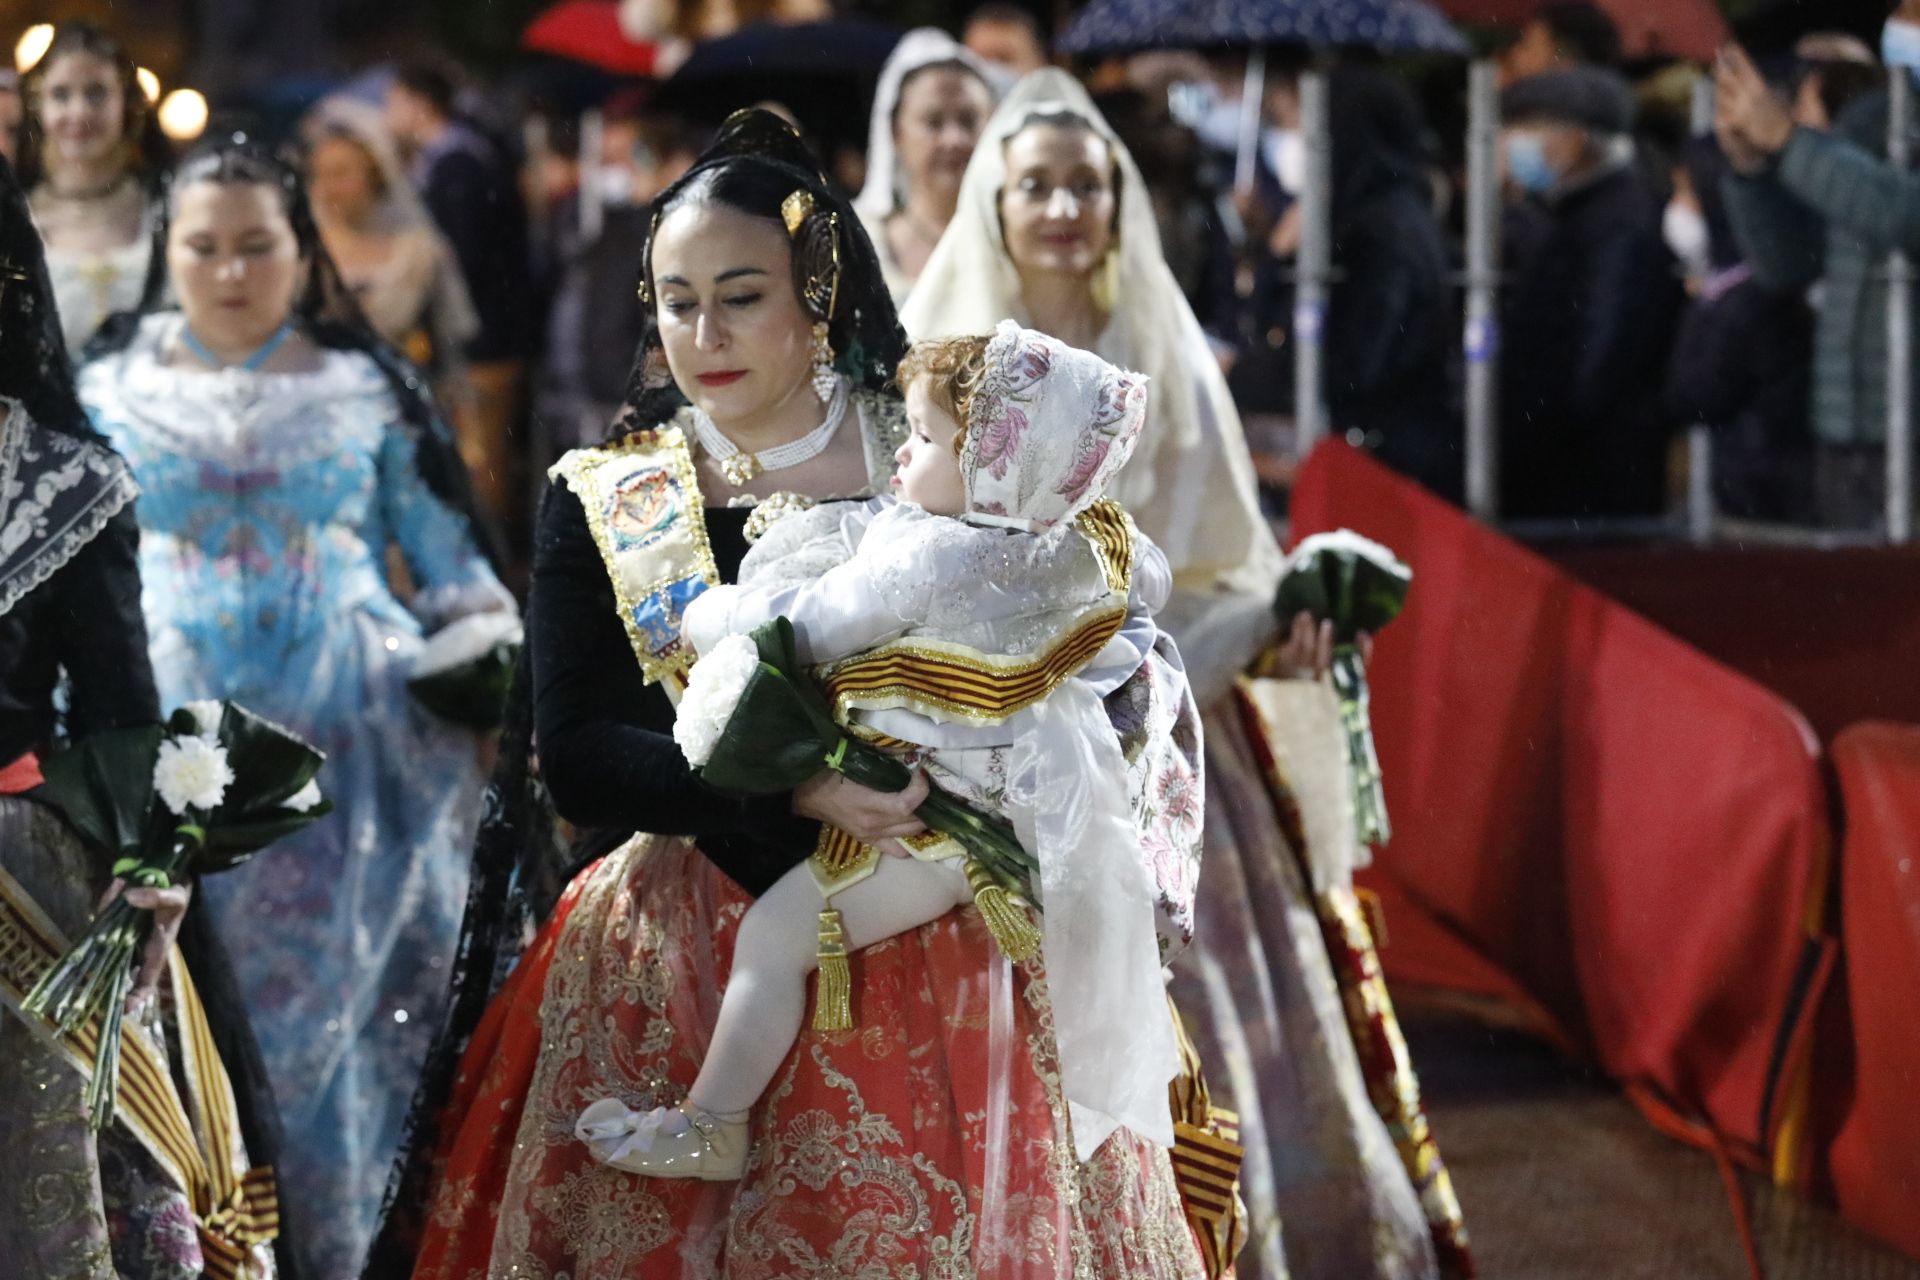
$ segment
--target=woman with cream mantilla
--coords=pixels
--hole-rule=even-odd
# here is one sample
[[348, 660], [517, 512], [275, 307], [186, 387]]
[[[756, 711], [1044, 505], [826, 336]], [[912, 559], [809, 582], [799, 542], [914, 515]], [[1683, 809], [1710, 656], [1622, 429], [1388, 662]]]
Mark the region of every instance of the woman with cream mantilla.
[[[1350, 877], [1362, 856], [1344, 825], [1313, 820], [1344, 805], [1336, 706], [1324, 682], [1241, 678], [1245, 672], [1322, 665], [1329, 641], [1296, 624], [1282, 649], [1262, 655], [1275, 638], [1271, 607], [1282, 557], [1261, 512], [1239, 419], [1206, 339], [1164, 261], [1147, 190], [1132, 159], [1076, 80], [1050, 68], [1024, 78], [989, 120], [963, 182], [957, 213], [901, 312], [915, 339], [983, 331], [1007, 316], [1152, 378], [1153, 400], [1138, 449], [1111, 492], [1170, 559], [1176, 589], [1160, 620], [1177, 640], [1206, 723], [1206, 830], [1194, 949], [1176, 965], [1173, 989], [1224, 1103], [1237, 1112], [1247, 1152], [1242, 1187], [1252, 1219], [1238, 1274], [1336, 1280], [1461, 1274], [1470, 1268], [1458, 1206], [1430, 1135]], [[1307, 841], [1295, 814], [1331, 837]]]

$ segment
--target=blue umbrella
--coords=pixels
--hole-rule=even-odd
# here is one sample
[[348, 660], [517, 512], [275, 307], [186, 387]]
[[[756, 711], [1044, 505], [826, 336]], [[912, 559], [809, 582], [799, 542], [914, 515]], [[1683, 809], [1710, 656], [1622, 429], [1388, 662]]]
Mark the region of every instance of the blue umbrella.
[[1093, 0], [1071, 22], [1056, 43], [1063, 53], [1085, 55], [1132, 52], [1155, 48], [1240, 47], [1291, 44], [1322, 48], [1360, 46], [1387, 53], [1429, 52], [1466, 55], [1468, 44], [1438, 11], [1422, 0], [1195, 0], [1189, 4], [1166, 0]]

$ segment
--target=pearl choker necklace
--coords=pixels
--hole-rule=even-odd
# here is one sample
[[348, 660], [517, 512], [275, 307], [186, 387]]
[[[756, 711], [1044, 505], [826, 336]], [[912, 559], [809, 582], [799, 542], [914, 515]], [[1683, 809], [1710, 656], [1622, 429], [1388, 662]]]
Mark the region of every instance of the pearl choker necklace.
[[725, 436], [707, 415], [696, 406], [692, 413], [695, 434], [703, 450], [715, 459], [728, 482], [736, 487], [744, 486], [761, 473], [792, 468], [819, 456], [833, 440], [843, 422], [850, 399], [848, 381], [838, 377], [822, 423], [800, 439], [759, 452], [746, 452]]

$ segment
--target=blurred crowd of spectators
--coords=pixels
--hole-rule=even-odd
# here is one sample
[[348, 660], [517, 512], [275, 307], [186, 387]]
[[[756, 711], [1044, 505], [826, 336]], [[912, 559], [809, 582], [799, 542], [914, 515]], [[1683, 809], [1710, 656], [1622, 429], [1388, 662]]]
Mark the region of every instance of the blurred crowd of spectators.
[[[1597, 5], [1560, 0], [1543, 8], [1500, 53], [1503, 189], [1499, 406], [1503, 515], [1553, 518], [1663, 515], [1676, 507], [1689, 428], [1712, 431], [1715, 504], [1731, 517], [1843, 528], [1874, 527], [1884, 506], [1888, 254], [1920, 248], [1920, 184], [1887, 161], [1888, 68], [1920, 68], [1920, 0], [1904, 0], [1889, 19], [1879, 54], [1848, 35], [1817, 35], [1758, 63], [1731, 47], [1711, 66], [1624, 67], [1615, 26]], [[616, 91], [585, 116], [525, 104], [511, 117], [447, 67], [427, 61], [395, 68], [382, 99], [331, 97], [311, 111], [300, 129], [324, 237], [375, 323], [429, 371], [455, 413], [481, 497], [511, 531], [524, 527], [526, 498], [553, 455], [604, 431], [620, 406], [641, 316], [634, 288], [651, 197], [692, 161], [712, 127], [653, 111], [645, 88]], [[1445, 496], [1462, 495], [1463, 86], [1458, 73], [1348, 60], [1331, 73], [1333, 283], [1324, 326], [1326, 404], [1333, 427]], [[1253, 189], [1234, 188], [1243, 63], [1161, 54], [1082, 69], [1151, 187], [1169, 263], [1214, 339], [1270, 481], [1284, 488], [1286, 424], [1293, 400], [1293, 285], [1305, 164], [1296, 77], [1282, 59], [1268, 79]], [[1048, 59], [1043, 34], [1026, 9], [994, 2], [973, 12], [962, 37], [1000, 89]], [[628, 2], [622, 21], [667, 44], [704, 39], [699, 5]], [[860, 146], [820, 138], [828, 170], [856, 190], [865, 169]], [[11, 153], [23, 113], [18, 80], [0, 78], [0, 146]], [[787, 16], [824, 17], [819, 3]]]

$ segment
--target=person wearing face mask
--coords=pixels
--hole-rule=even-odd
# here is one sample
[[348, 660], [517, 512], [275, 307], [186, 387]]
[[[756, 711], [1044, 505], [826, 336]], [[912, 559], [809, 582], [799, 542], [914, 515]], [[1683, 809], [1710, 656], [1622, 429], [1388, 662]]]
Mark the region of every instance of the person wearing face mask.
[[[1732, 227], [1761, 287], [1785, 294], [1799, 294], [1820, 283], [1812, 384], [1815, 502], [1823, 525], [1872, 529], [1884, 518], [1888, 343], [1886, 265], [1892, 251], [1920, 252], [1920, 175], [1896, 170], [1886, 157], [1888, 96], [1883, 89], [1861, 93], [1844, 106], [1829, 128], [1796, 119], [1788, 103], [1769, 86], [1744, 51], [1731, 46], [1716, 65], [1716, 133], [1732, 167], [1723, 185]], [[1881, 53], [1890, 71], [1913, 76], [1920, 67], [1920, 0], [1902, 0], [1883, 28]], [[1910, 151], [1920, 139], [1919, 128], [1909, 139]]]
[[[1458, 421], [1452, 409], [1448, 373], [1452, 320], [1447, 249], [1433, 206], [1426, 140], [1418, 106], [1401, 83], [1376, 68], [1349, 67], [1335, 70], [1330, 87], [1333, 258], [1336, 273], [1324, 333], [1326, 403], [1335, 429], [1358, 431], [1385, 462], [1441, 494], [1458, 500], [1463, 480]], [[1296, 245], [1297, 222], [1285, 220], [1267, 245], [1252, 303], [1257, 339], [1231, 370], [1229, 384], [1242, 411], [1290, 414], [1294, 407], [1294, 351], [1290, 341], [1291, 299], [1286, 277]], [[1282, 127], [1269, 161], [1290, 196], [1304, 188], [1306, 149], [1298, 128]], [[1290, 127], [1298, 117], [1291, 91], [1279, 94], [1276, 115]]]
[[961, 42], [985, 64], [991, 85], [997, 96], [1004, 95], [1023, 77], [1047, 65], [1046, 41], [1034, 14], [1022, 5], [990, 0], [971, 11]]
[[1516, 207], [1509, 221], [1513, 284], [1503, 297], [1502, 408], [1502, 513], [1520, 518], [1655, 514], [1665, 504], [1665, 424], [1658, 394], [1680, 296], [1673, 260], [1662, 240], [1662, 210], [1637, 163], [1630, 136], [1635, 108], [1627, 83], [1614, 72], [1576, 67], [1520, 80], [1502, 94], [1502, 153]]
[[1714, 430], [1714, 499], [1721, 513], [1740, 518], [1780, 521], [1807, 520], [1812, 508], [1812, 463], [1808, 416], [1813, 319], [1800, 295], [1773, 293], [1759, 286], [1732, 233], [1719, 185], [1727, 163], [1711, 139], [1693, 140], [1674, 169], [1675, 195], [1667, 207], [1664, 229], [1670, 248], [1686, 269], [1689, 298], [1675, 341], [1664, 390], [1669, 420], [1677, 428], [1703, 423]]

